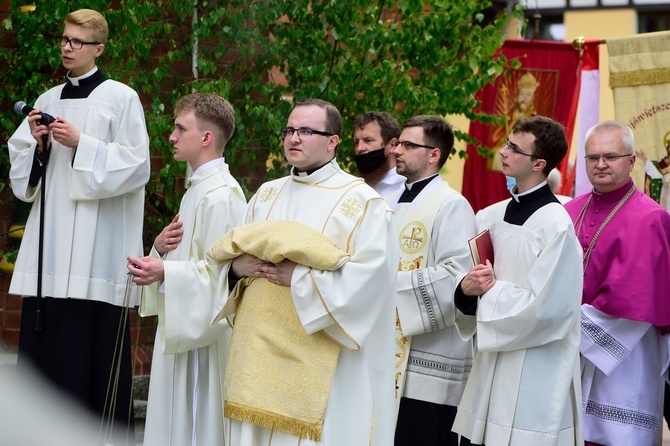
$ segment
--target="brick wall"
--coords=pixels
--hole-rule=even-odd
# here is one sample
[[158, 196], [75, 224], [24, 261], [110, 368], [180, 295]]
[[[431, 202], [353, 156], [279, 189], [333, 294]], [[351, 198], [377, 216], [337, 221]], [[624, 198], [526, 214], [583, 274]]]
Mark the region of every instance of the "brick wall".
[[151, 363], [153, 351], [153, 345], [155, 337], [157, 322], [157, 317], [153, 317], [143, 318], [138, 315], [136, 309], [131, 309], [130, 314], [130, 324], [131, 342], [133, 358], [134, 376], [150, 375], [151, 369]]
[[0, 341], [4, 349], [14, 351], [18, 345], [19, 335], [21, 308], [21, 301], [20, 297], [12, 296], [7, 293], [11, 277], [4, 274], [0, 273], [0, 322], [1, 326], [0, 335]]
[[[11, 277], [1, 272], [0, 273], [0, 347], [5, 347], [10, 350], [15, 350], [18, 344], [19, 326], [15, 324], [16, 318], [20, 318], [20, 298], [14, 297], [8, 294], [9, 285]], [[4, 253], [9, 249], [16, 245], [16, 241], [11, 240], [8, 236], [8, 232], [15, 215], [13, 199], [9, 187], [5, 187], [0, 193], [0, 253]], [[3, 145], [0, 150], [6, 150]]]

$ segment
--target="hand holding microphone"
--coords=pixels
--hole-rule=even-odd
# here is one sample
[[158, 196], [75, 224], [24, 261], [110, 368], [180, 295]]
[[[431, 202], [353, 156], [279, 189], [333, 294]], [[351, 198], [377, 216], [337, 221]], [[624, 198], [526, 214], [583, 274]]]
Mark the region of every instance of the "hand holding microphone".
[[[48, 129], [36, 131], [35, 127], [31, 123], [32, 134], [38, 142], [38, 151], [43, 151], [42, 146], [50, 131], [54, 140], [67, 147], [74, 149], [77, 147], [80, 139], [80, 132], [68, 122], [62, 119], [56, 118], [48, 114], [41, 111], [33, 113], [35, 109], [29, 106], [24, 101], [20, 101], [15, 104], [14, 109], [16, 113], [26, 115], [31, 117], [39, 114], [40, 118], [32, 121], [37, 125], [43, 125]], [[54, 126], [51, 124], [57, 124]]]
[[[41, 112], [35, 112], [35, 109], [29, 106], [23, 101], [18, 101], [14, 106], [14, 111], [18, 114], [29, 116], [29, 123], [32, 135], [37, 142], [37, 150], [41, 153], [43, 152], [48, 140], [50, 130], [48, 126], [57, 120], [54, 117], [46, 113]], [[39, 119], [32, 118], [39, 115]], [[40, 128], [37, 126], [44, 126], [45, 128]]]
[[[28, 116], [32, 110], [36, 110], [22, 101], [18, 101], [14, 106], [14, 111], [18, 114], [22, 114]], [[56, 121], [57, 119], [50, 115], [40, 111], [41, 118], [36, 122], [40, 125], [44, 125], [48, 127], [50, 124]]]

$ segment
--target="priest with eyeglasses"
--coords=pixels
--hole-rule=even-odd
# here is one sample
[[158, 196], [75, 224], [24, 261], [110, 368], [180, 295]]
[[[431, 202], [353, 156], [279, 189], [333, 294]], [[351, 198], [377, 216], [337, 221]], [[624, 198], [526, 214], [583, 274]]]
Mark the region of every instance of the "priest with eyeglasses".
[[627, 125], [614, 121], [604, 121], [591, 128], [586, 134], [585, 153], [586, 172], [593, 187], [592, 192], [580, 196], [565, 205], [574, 222], [575, 230], [583, 251], [584, 287], [581, 314], [581, 351], [584, 416], [584, 438], [587, 445], [629, 446], [638, 445], [658, 445], [662, 436], [664, 386], [670, 354], [668, 332], [670, 325], [670, 216], [666, 210], [637, 188], [630, 176], [636, 161], [633, 132]]
[[393, 214], [382, 198], [361, 179], [344, 172], [337, 163], [336, 154], [342, 128], [341, 117], [336, 107], [321, 99], [307, 99], [297, 103], [282, 131], [285, 157], [291, 168], [289, 176], [263, 183], [249, 202], [243, 224], [215, 243], [208, 254], [217, 261], [231, 261], [230, 281], [237, 284], [219, 314], [233, 322], [233, 331], [224, 382], [224, 415], [230, 424], [228, 444], [239, 446], [358, 445], [385, 446], [392, 444], [394, 412], [393, 395], [395, 304], [394, 291], [398, 253], [392, 228]]

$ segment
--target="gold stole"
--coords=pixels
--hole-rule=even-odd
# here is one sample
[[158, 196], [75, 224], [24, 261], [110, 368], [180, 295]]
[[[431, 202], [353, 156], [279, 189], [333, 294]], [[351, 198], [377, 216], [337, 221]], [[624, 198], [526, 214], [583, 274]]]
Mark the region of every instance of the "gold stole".
[[[445, 183], [441, 183], [426, 192], [429, 194], [414, 206], [410, 203], [397, 203], [394, 208], [401, 222], [398, 240], [400, 248], [400, 256], [398, 271], [410, 271], [425, 268], [430, 246], [430, 238], [436, 216], [442, 204], [448, 197], [456, 192]], [[408, 360], [411, 343], [411, 336], [404, 336], [397, 311], [396, 312], [396, 349], [395, 353], [396, 361], [395, 386], [396, 418], [398, 413], [400, 401], [403, 394]], [[416, 198], [421, 199], [421, 194]], [[431, 188], [430, 184], [425, 187]]]

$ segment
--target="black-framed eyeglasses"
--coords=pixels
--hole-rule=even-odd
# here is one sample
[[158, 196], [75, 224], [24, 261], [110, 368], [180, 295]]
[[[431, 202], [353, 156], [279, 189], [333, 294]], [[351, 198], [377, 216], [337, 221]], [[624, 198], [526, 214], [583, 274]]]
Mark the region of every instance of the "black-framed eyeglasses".
[[395, 145], [396, 148], [399, 144], [400, 145], [402, 146], [403, 150], [407, 150], [417, 148], [421, 148], [432, 149], [436, 148], [433, 146], [429, 146], [416, 143], [409, 141], [397, 141]]
[[102, 42], [89, 42], [80, 40], [75, 38], [71, 39], [65, 36], [63, 36], [58, 39], [60, 39], [59, 43], [61, 47], [65, 47], [69, 43], [73, 50], [78, 50], [82, 49], [84, 45], [98, 45]]
[[618, 155], [609, 154], [602, 156], [594, 156], [596, 155], [585, 156], [584, 158], [587, 164], [598, 164], [601, 158], [606, 165], [607, 164], [616, 162], [619, 158], [628, 157], [632, 156], [634, 154], [630, 154]]
[[505, 145], [509, 148], [512, 153], [519, 154], [530, 157], [535, 158], [537, 157], [533, 154], [525, 152], [519, 148], [519, 146], [509, 141], [509, 139], [505, 139]]
[[334, 134], [329, 132], [321, 131], [303, 127], [299, 128], [286, 127], [281, 129], [281, 134], [282, 138], [291, 137], [296, 131], [300, 138], [307, 137], [311, 136], [315, 134], [325, 136], [333, 136]]

